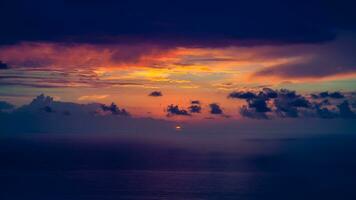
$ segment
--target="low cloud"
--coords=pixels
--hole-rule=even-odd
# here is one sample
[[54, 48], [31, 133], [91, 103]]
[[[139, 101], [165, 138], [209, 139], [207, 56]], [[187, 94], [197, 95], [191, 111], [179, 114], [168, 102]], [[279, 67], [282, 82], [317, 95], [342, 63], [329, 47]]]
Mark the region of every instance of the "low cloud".
[[[268, 88], [264, 88], [260, 91], [235, 91], [228, 95], [228, 98], [242, 99], [242, 100], [246, 101], [247, 105], [242, 106], [239, 111], [242, 116], [244, 117], [260, 119], [265, 119], [275, 117], [288, 118], [307, 117], [330, 118], [355, 118], [355, 114], [347, 100], [343, 101], [342, 103], [337, 101], [338, 100], [346, 98], [345, 95], [340, 92], [335, 92], [331, 93], [327, 92], [322, 92], [318, 94], [311, 94], [309, 98], [290, 90], [285, 89], [275, 90]], [[332, 102], [325, 98], [331, 98], [335, 100]]]
[[0, 101], [0, 112], [3, 111], [10, 110], [15, 108], [15, 106], [5, 101]]
[[150, 93], [149, 96], [154, 97], [159, 97], [163, 96], [163, 95], [161, 91], [154, 91]]
[[349, 102], [346, 100], [341, 103], [342, 104], [337, 105], [337, 107], [339, 110], [339, 114], [341, 118], [355, 118], [356, 116], [355, 112], [352, 111], [350, 107]]
[[210, 113], [213, 114], [219, 115], [224, 113], [223, 112], [223, 111], [217, 103], [213, 103], [209, 105], [210, 109]]
[[198, 100], [195, 100], [191, 101], [191, 104], [200, 104], [200, 101]]
[[178, 115], [185, 116], [190, 116], [189, 112], [188, 111], [184, 109], [180, 109], [178, 105], [176, 105], [170, 104], [172, 105], [167, 106], [167, 114], [168, 118], [170, 116]]
[[311, 94], [311, 97], [315, 99], [324, 98], [326, 98], [341, 99], [346, 97], [340, 92], [337, 92], [339, 91], [329, 93], [328, 91], [324, 91], [326, 92], [321, 92], [317, 94]]
[[237, 91], [238, 92], [234, 92], [230, 93], [228, 97], [230, 98], [245, 99], [253, 99], [257, 97], [256, 94], [255, 94], [251, 92]]
[[241, 107], [239, 111], [240, 115], [244, 117], [256, 119], [266, 119], [269, 117], [263, 112], [257, 112], [256, 110], [252, 109], [245, 105]]
[[200, 113], [202, 109], [201, 104], [200, 106], [200, 101], [196, 100], [192, 100], [194, 101], [191, 101], [191, 106], [189, 107], [189, 111], [192, 113]]
[[114, 103], [110, 103], [112, 104], [108, 106], [104, 104], [103, 103], [101, 107], [102, 111], [111, 113], [113, 115], [127, 116], [131, 115], [124, 109], [121, 109]]

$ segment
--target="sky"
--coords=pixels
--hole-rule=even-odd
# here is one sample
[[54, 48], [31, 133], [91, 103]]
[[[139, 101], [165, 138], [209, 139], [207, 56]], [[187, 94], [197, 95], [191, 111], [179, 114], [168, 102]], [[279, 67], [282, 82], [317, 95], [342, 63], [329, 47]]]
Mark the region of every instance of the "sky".
[[[52, 97], [54, 101], [81, 104], [97, 103], [109, 105], [113, 102], [135, 117], [148, 117], [171, 120], [189, 120], [215, 119], [220, 120], [250, 118], [262, 119], [309, 116], [320, 117], [319, 110], [332, 113], [325, 118], [337, 118], [343, 115], [339, 105], [346, 105], [350, 118], [355, 117], [356, 60], [354, 53], [356, 49], [355, 14], [352, 9], [355, 5], [351, 2], [317, 1], [222, 1], [218, 3], [214, 1], [99, 1], [95, 0], [85, 1], [80, 0], [28, 1], [15, 0], [0, 3], [3, 10], [0, 14], [0, 21], [2, 28], [0, 35], [0, 99], [17, 107], [28, 104], [37, 96], [41, 94]], [[323, 92], [340, 93], [343, 98], [323, 97], [314, 97]], [[258, 93], [271, 91], [278, 93], [276, 98], [264, 97]], [[231, 95], [239, 93], [254, 93], [256, 97], [250, 98]], [[307, 104], [295, 106], [293, 102], [305, 100]], [[294, 91], [297, 95], [291, 98], [287, 95]]]
[[0, 0], [0, 199], [158, 199], [346, 199], [355, 199], [356, 107], [356, 1], [334, 0], [149, 0]]

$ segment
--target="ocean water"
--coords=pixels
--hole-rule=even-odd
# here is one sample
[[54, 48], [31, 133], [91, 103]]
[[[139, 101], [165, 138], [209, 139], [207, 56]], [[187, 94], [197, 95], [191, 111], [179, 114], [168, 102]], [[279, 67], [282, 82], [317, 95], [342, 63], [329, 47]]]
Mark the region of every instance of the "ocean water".
[[[1, 175], [2, 183], [2, 199], [65, 199], [69, 200], [73, 199], [100, 199], [102, 200], [111, 199], [179, 199], [256, 199], [257, 195], [254, 191], [263, 189], [250, 180], [256, 181], [256, 174], [232, 172], [180, 171], [156, 171], [135, 170], [131, 171], [123, 170], [95, 170], [93, 171], [62, 171], [50, 172], [46, 171], [36, 172], [9, 172]], [[260, 178], [264, 175], [258, 175]]]
[[65, 138], [46, 139], [12, 138], [1, 138], [0, 159], [0, 199], [9, 200], [17, 200], [21, 199], [32, 200], [71, 200], [158, 199], [174, 200], [179, 199], [244, 199], [249, 200], [264, 199], [347, 199], [356, 199], [356, 152], [355, 137], [347, 136], [330, 136], [313, 138], [255, 139], [239, 139], [235, 141], [236, 147], [223, 152], [220, 148], [214, 148], [211, 143], [195, 148], [165, 142], [160, 143], [114, 140], [109, 142], [97, 140], [86, 142]]

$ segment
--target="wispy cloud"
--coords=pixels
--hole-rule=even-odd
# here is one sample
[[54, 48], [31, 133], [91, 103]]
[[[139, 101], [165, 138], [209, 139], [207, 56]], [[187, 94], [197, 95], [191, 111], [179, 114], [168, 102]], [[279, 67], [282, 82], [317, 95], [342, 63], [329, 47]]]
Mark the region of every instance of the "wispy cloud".
[[85, 96], [81, 96], [77, 99], [80, 101], [95, 101], [105, 99], [111, 95], [83, 95]]

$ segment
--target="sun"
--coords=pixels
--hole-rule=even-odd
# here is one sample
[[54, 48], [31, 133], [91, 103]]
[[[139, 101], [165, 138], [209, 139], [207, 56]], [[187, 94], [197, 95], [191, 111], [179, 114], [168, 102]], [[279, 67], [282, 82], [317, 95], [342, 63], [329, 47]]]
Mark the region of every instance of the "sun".
[[179, 131], [183, 129], [182, 128], [180, 125], [176, 125], [175, 128], [175, 130]]

